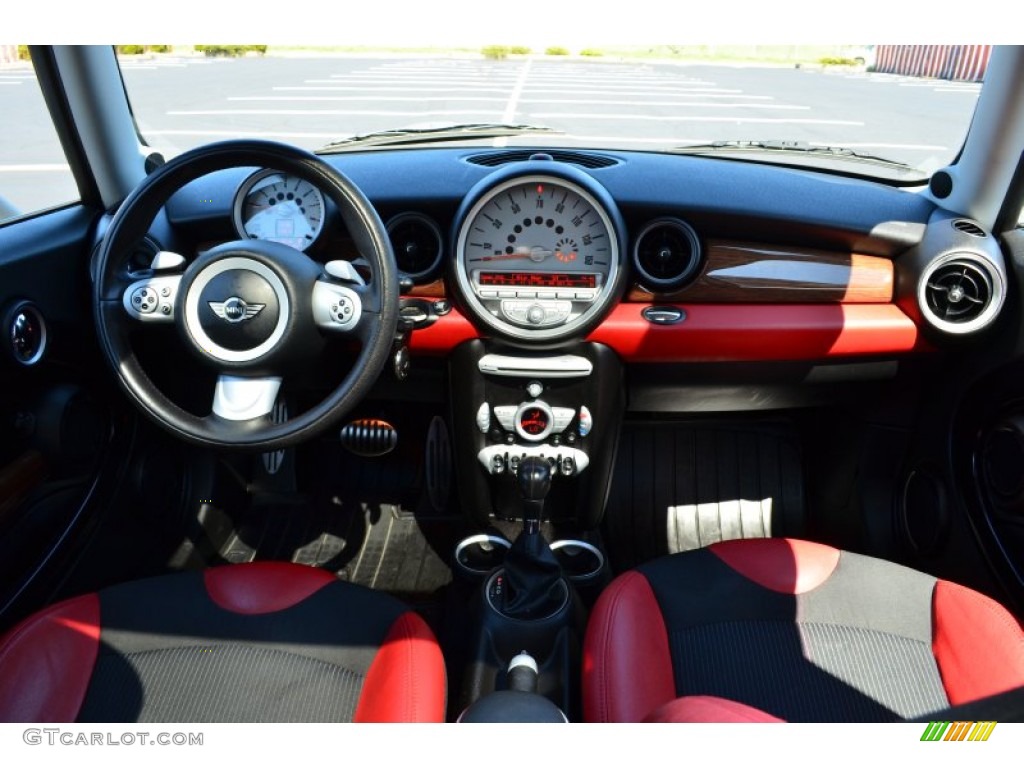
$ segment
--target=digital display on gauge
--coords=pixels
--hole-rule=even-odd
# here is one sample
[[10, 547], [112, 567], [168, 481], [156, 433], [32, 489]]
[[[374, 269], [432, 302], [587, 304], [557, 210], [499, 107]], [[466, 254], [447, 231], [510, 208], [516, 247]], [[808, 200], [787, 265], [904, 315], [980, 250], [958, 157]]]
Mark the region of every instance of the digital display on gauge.
[[597, 274], [585, 274], [534, 272], [479, 272], [479, 281], [481, 286], [568, 288], [597, 288]]
[[548, 428], [549, 422], [549, 415], [544, 409], [538, 408], [528, 408], [520, 414], [519, 426], [526, 435], [536, 436], [541, 434]]

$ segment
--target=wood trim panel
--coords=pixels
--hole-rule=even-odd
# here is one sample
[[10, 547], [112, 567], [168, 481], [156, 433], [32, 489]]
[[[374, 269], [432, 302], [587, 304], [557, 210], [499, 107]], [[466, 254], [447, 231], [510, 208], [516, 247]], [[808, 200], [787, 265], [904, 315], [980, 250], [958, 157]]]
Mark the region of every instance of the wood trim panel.
[[412, 297], [431, 298], [445, 298], [446, 294], [446, 287], [445, 283], [442, 279], [438, 279], [430, 283], [414, 286], [412, 290], [404, 294]]
[[894, 265], [886, 258], [804, 248], [774, 246], [730, 241], [707, 241], [705, 262], [696, 280], [681, 290], [657, 296], [638, 286], [629, 291], [628, 300], [635, 302], [666, 301], [695, 303], [889, 303], [893, 297]]

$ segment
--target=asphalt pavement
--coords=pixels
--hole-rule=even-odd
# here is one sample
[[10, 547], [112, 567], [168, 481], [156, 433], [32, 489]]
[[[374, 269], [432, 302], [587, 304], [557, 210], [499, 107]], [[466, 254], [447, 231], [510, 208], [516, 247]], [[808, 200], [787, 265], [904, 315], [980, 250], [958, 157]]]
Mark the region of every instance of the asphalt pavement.
[[[980, 86], [837, 69], [733, 66], [539, 57], [491, 61], [478, 58], [392, 56], [375, 57], [218, 59], [175, 57], [123, 61], [122, 70], [139, 127], [149, 143], [170, 155], [199, 144], [231, 137], [256, 136], [290, 142], [312, 149], [342, 137], [398, 127], [423, 127], [466, 122], [506, 122], [544, 125], [564, 132], [558, 143], [627, 148], [651, 149], [728, 139], [800, 140], [814, 145], [841, 146], [903, 161], [930, 171], [950, 161], [961, 144]], [[73, 198], [75, 191], [30, 69], [0, 71], [0, 114], [7, 116], [0, 156], [0, 193], [24, 211]]]

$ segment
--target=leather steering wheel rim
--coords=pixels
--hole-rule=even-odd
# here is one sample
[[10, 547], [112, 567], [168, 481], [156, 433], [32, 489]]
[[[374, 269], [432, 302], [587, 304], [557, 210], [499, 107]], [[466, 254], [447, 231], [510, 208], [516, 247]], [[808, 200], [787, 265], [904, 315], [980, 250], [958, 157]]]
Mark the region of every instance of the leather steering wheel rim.
[[[149, 175], [124, 201], [110, 222], [96, 257], [93, 291], [94, 320], [101, 349], [123, 391], [145, 415], [174, 436], [206, 447], [274, 450], [308, 440], [338, 421], [367, 394], [389, 359], [398, 321], [398, 273], [386, 229], [367, 198], [350, 180], [318, 156], [291, 146], [268, 141], [244, 140], [210, 144], [179, 155]], [[266, 417], [234, 422], [213, 416], [198, 416], [178, 406], [156, 386], [146, 373], [129, 340], [129, 325], [133, 323], [122, 306], [123, 292], [127, 286], [126, 259], [129, 250], [145, 235], [156, 215], [176, 190], [208, 173], [238, 167], [265, 167], [296, 175], [316, 185], [337, 206], [351, 238], [372, 272], [368, 294], [371, 304], [363, 311], [374, 319], [369, 333], [363, 331], [361, 349], [346, 377], [316, 405], [278, 425]]]

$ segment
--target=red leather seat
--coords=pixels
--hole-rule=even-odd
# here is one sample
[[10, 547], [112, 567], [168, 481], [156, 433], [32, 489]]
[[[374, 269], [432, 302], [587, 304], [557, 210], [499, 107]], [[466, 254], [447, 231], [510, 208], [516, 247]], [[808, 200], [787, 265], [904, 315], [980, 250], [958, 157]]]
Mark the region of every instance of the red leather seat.
[[443, 722], [445, 713], [445, 670], [439, 646], [423, 619], [387, 595], [337, 580], [330, 572], [293, 564], [251, 563], [176, 574], [121, 585], [56, 604], [21, 622], [0, 641], [0, 721], [162, 722], [371, 721]]
[[783, 539], [730, 541], [652, 561], [618, 577], [598, 599], [585, 636], [583, 674], [585, 719], [592, 722], [685, 721], [890, 721], [913, 718], [1024, 686], [1024, 633], [1019, 622], [998, 603], [972, 590], [891, 563], [808, 542]]

